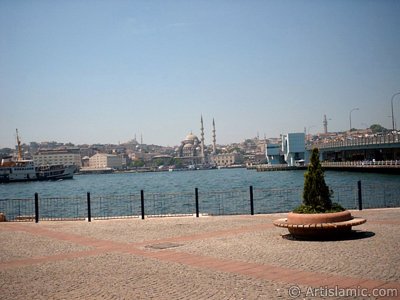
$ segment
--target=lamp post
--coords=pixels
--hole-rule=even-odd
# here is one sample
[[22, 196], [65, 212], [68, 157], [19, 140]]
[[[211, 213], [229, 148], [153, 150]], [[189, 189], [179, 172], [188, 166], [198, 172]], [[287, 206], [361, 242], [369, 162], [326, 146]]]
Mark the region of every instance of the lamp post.
[[350, 124], [350, 128], [349, 132], [350, 132], [352, 128], [351, 117], [351, 113], [356, 110], [359, 110], [359, 108], [352, 108], [354, 109], [350, 110], [349, 117]]
[[393, 106], [394, 99], [396, 95], [400, 95], [400, 92], [394, 94], [393, 95], [391, 99], [391, 109], [392, 117], [391, 115], [392, 119], [392, 130], [395, 131], [394, 113]]

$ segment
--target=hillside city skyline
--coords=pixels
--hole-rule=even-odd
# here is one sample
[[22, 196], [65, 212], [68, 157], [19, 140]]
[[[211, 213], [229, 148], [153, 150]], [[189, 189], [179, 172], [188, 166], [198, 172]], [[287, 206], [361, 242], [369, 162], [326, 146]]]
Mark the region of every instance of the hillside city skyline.
[[218, 143], [229, 144], [254, 136], [276, 137], [283, 133], [308, 131], [314, 134], [322, 131], [322, 117], [327, 116], [331, 133], [348, 130], [349, 114], [352, 114], [352, 128], [365, 128], [377, 123], [391, 130], [393, 121], [400, 122], [400, 95], [392, 98], [400, 89], [400, 1], [394, 1], [243, 1], [99, 1], [0, 1], [0, 148], [13, 146], [15, 142], [15, 128], [19, 129], [23, 142], [56, 140], [78, 144], [110, 143], [117, 144], [141, 134], [146, 144], [175, 145], [192, 130], [199, 135], [199, 115], [203, 115], [207, 142], [211, 142], [212, 119], [216, 120]]
[[[55, 138], [51, 140], [27, 141], [22, 138], [23, 134], [20, 133], [18, 134], [22, 144], [29, 145], [30, 143], [41, 144], [56, 144], [60, 146], [71, 146], [94, 145], [121, 145], [128, 144], [133, 142], [138, 144], [159, 146], [164, 147], [168, 147], [173, 148], [178, 146], [182, 142], [177, 140], [177, 143], [170, 145], [164, 145], [160, 143], [146, 143], [144, 138], [142, 134], [137, 134], [135, 133], [132, 137], [128, 137], [126, 140], [115, 143], [106, 142], [104, 143], [99, 142], [97, 143], [74, 143], [70, 141], [62, 141]], [[225, 145], [241, 143], [247, 140], [257, 139], [260, 140], [278, 140], [282, 134], [286, 134], [290, 132], [283, 132], [278, 136], [273, 137], [271, 136], [267, 137], [265, 134], [261, 134], [258, 131], [254, 136], [246, 137], [241, 140], [230, 143], [219, 143], [217, 138], [217, 145], [221, 146]], [[319, 132], [314, 127], [314, 133], [311, 133], [310, 128], [305, 127], [303, 132], [308, 136], [317, 136], [324, 133], [324, 128]], [[205, 137], [205, 145], [212, 146], [212, 134], [210, 129], [208, 139], [207, 138], [207, 130]], [[10, 145], [5, 147], [0, 147], [0, 149], [15, 149], [16, 145], [16, 133], [14, 133], [15, 142], [14, 145]], [[200, 129], [196, 130], [191, 130], [185, 134], [193, 134], [196, 136], [200, 136]], [[334, 132], [326, 131], [331, 135], [345, 133], [349, 131], [347, 130]], [[361, 131], [368, 130], [369, 128], [353, 128], [356, 132]], [[372, 124], [380, 126], [385, 130], [389, 130], [379, 124]], [[185, 135], [183, 135], [181, 140], [183, 139]]]
[[[180, 141], [173, 145], [165, 145], [154, 143], [150, 144], [146, 143], [142, 135], [134, 134], [132, 138], [129, 138], [116, 144], [112, 143], [95, 143], [91, 144], [87, 143], [78, 144], [70, 141], [60, 141], [56, 139], [45, 141], [26, 141], [21, 139], [21, 135], [19, 132], [19, 137], [22, 145], [27, 145], [34, 144], [36, 148], [51, 149], [67, 147], [94, 146], [99, 145], [114, 146], [132, 144], [161, 147], [164, 148], [175, 148], [179, 147]], [[312, 137], [319, 137], [331, 139], [340, 136], [344, 137], [348, 134], [353, 134], [355, 137], [363, 135], [369, 135], [374, 134], [376, 130], [371, 131], [370, 128], [352, 128], [353, 131], [344, 130], [336, 132], [332, 132], [328, 130], [328, 122], [325, 124], [326, 128], [320, 132], [311, 133], [305, 126], [304, 131], [307, 140], [312, 141]], [[221, 147], [243, 143], [249, 140], [254, 140], [265, 141], [265, 143], [279, 141], [282, 134], [288, 134], [286, 133], [282, 133], [278, 136], [274, 137], [268, 137], [264, 134], [260, 135], [258, 131], [254, 136], [244, 138], [243, 140], [225, 144], [222, 143], [218, 143], [218, 139], [216, 139], [216, 144]], [[205, 145], [208, 147], [212, 147], [212, 136], [208, 136], [208, 141], [205, 137]], [[370, 127], [376, 127], [379, 129], [390, 132], [390, 130], [378, 124], [374, 124]], [[7, 147], [1, 147], [0, 149], [16, 149], [16, 141], [15, 144]], [[198, 133], [193, 130], [187, 133], [196, 136], [200, 136], [200, 128]], [[325, 129], [327, 134], [323, 134]], [[183, 135], [181, 140], [185, 139]], [[15, 140], [16, 138], [16, 134], [14, 134]], [[211, 129], [209, 133], [211, 134]]]

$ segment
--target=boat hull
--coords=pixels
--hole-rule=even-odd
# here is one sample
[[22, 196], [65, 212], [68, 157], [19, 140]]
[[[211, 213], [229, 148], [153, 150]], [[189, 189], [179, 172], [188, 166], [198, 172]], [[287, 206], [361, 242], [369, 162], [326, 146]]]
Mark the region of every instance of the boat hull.
[[73, 175], [76, 170], [75, 166], [71, 165], [67, 166], [61, 165], [53, 165], [51, 166], [42, 166], [34, 168], [32, 166], [24, 168], [22, 167], [0, 167], [0, 183], [22, 182], [33, 181], [43, 181], [56, 180], [73, 179]]
[[2, 159], [2, 163], [0, 167], [0, 182], [11, 182], [32, 181], [37, 180], [37, 176], [35, 167], [33, 161], [29, 160], [12, 161], [4, 162]]
[[76, 170], [75, 166], [53, 165], [55, 166], [43, 167], [39, 167], [38, 166], [36, 176], [37, 174], [37, 179], [41, 181], [51, 180], [55, 180], [72, 179], [75, 171]]
[[72, 179], [76, 168], [74, 165], [62, 165], [64, 164], [41, 166], [35, 166], [34, 161], [32, 160], [22, 159], [22, 154], [21, 143], [18, 134], [18, 130], [16, 130], [17, 135], [18, 155], [18, 159], [14, 161], [12, 156], [6, 156], [1, 158], [0, 165], [0, 183], [17, 182], [31, 181], [42, 180], [49, 180]]

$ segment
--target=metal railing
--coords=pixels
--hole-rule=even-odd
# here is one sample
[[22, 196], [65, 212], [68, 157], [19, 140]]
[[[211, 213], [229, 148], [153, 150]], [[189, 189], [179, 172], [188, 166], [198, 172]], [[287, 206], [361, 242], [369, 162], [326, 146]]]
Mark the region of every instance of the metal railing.
[[[120, 195], [111, 194], [107, 195], [95, 195], [90, 198], [90, 205], [91, 217], [98, 219], [123, 218], [135, 217], [140, 214], [140, 204], [138, 195], [134, 194]], [[89, 193], [86, 200], [88, 201]], [[86, 207], [88, 202], [86, 201]]]
[[35, 215], [34, 200], [33, 198], [29, 199], [23, 198], [16, 199], [12, 198], [6, 199], [0, 199], [0, 212], [4, 213], [8, 221], [35, 221]]
[[332, 148], [336, 148], [360, 146], [377, 145], [390, 144], [395, 144], [400, 143], [400, 134], [397, 133], [393, 134], [388, 134], [377, 136], [361, 137], [357, 138], [347, 139], [337, 141], [321, 142], [317, 142], [307, 146], [308, 149], [311, 149], [315, 147], [321, 149]]
[[322, 167], [374, 167], [380, 167], [384, 166], [391, 167], [400, 167], [400, 160], [387, 160], [383, 161], [351, 161], [333, 162], [325, 161], [321, 163]]
[[[92, 195], [88, 193], [79, 197], [41, 197], [37, 194], [31, 199], [0, 199], [0, 212], [5, 214], [7, 221], [31, 221], [39, 222], [39, 220], [83, 220], [121, 218], [134, 218], [180, 216], [216, 215], [261, 214], [291, 211], [301, 203], [303, 188], [276, 189], [254, 188], [250, 185], [250, 188], [222, 191], [199, 190], [195, 188], [193, 192], [171, 193], [150, 193], [144, 192], [121, 195]], [[355, 184], [329, 187], [334, 191], [332, 201], [340, 204], [348, 209], [400, 207], [400, 201], [399, 184], [363, 184], [359, 181]]]

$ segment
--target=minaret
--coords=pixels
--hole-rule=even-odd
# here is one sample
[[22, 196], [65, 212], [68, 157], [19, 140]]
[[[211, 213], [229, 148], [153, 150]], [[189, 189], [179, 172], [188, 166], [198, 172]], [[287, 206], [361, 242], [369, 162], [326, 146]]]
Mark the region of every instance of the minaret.
[[201, 158], [203, 165], [205, 162], [205, 154], [204, 149], [205, 151], [204, 142], [204, 133], [203, 118], [201, 114]]
[[327, 129], [328, 124], [327, 119], [325, 114], [324, 117], [323, 123], [324, 129], [324, 133], [327, 134], [328, 132], [328, 127]]
[[213, 132], [212, 130], [213, 134], [213, 154], [216, 154], [216, 137], [215, 122], [213, 117]]

